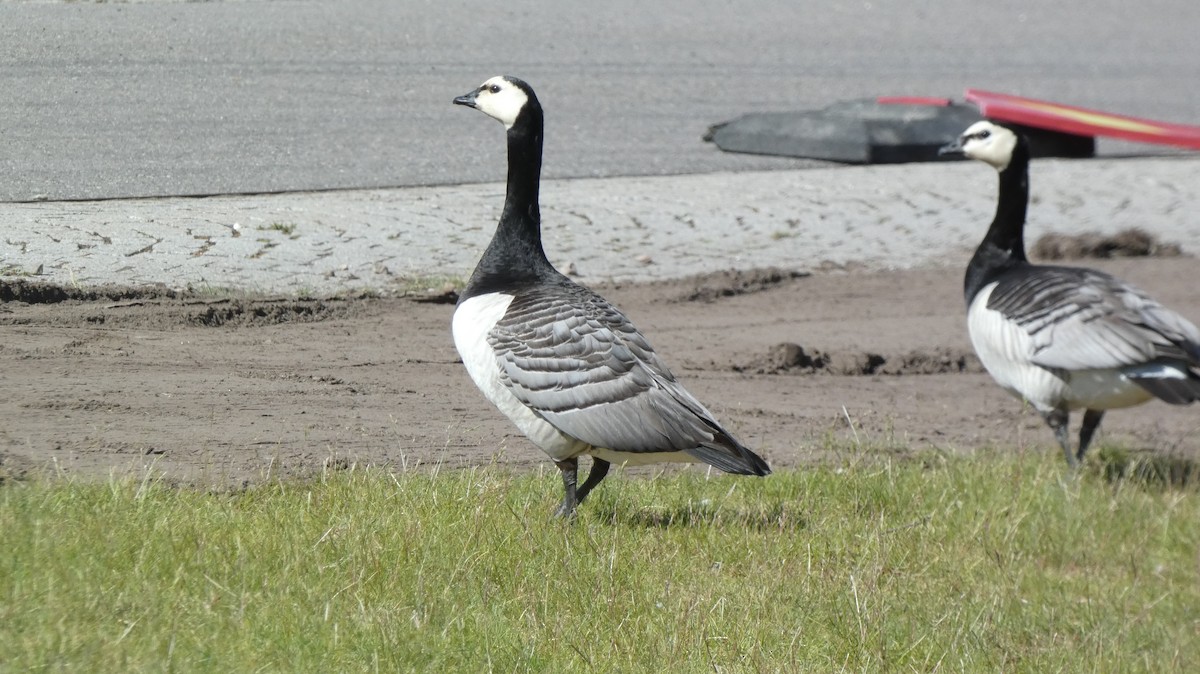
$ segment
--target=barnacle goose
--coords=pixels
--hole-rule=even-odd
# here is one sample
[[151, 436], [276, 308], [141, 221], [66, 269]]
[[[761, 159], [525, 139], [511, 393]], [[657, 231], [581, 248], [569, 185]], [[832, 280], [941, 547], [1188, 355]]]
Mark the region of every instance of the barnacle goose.
[[[453, 340], [471, 377], [486, 397], [536, 445], [548, 454], [560, 469], [565, 493], [555, 515], [568, 516], [604, 478], [612, 463], [636, 464], [663, 461], [701, 461], [731, 473], [764, 476], [771, 472], [766, 462], [726, 431], [706, 408], [680, 385], [651, 344], [619, 310], [595, 293], [571, 281], [552, 266], [542, 248], [538, 197], [543, 137], [543, 111], [531, 87], [519, 78], [493, 77], [468, 94], [455, 98], [453, 103], [472, 107], [503, 123], [507, 131], [508, 157], [507, 193], [497, 229], [459, 299], [452, 321]], [[593, 462], [586, 481], [577, 486], [578, 456], [591, 455]]]
[[[964, 281], [970, 339], [983, 365], [1002, 388], [1028, 401], [1052, 428], [1070, 466], [1078, 466], [1106, 410], [1141, 404], [1155, 397], [1178, 406], [1200, 399], [1200, 332], [1192, 323], [1158, 303], [1140, 290], [1108, 274], [1091, 269], [1031, 264], [1026, 258], [1023, 236], [1029, 192], [1028, 181], [1029, 146], [1024, 136], [1009, 128], [987, 120], [974, 123], [956, 141], [941, 148], [941, 154], [959, 154], [991, 164], [999, 173], [999, 195], [995, 217], [968, 266]], [[1069, 410], [1085, 409], [1077, 452], [1072, 454], [1068, 430]]]

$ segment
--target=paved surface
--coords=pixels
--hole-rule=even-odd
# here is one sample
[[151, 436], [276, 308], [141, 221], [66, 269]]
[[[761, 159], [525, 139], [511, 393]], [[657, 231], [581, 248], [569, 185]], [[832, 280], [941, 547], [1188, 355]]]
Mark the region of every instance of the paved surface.
[[[616, 0], [590, 5], [514, 0], [380, 2], [365, 0], [239, 2], [0, 2], [0, 201], [257, 192], [483, 182], [503, 175], [503, 149], [495, 123], [449, 101], [498, 71], [524, 76], [534, 84], [548, 108], [546, 175], [556, 177], [679, 174], [808, 166], [795, 160], [723, 154], [699, 140], [708, 125], [748, 112], [820, 108], [835, 101], [893, 93], [956, 96], [973, 86], [1179, 122], [1200, 120], [1200, 51], [1194, 43], [1200, 4], [1191, 0], [1071, 0], [1035, 4], [1014, 0], [974, 3], [939, 0], [914, 5], [863, 0], [798, 3], [790, 0], [654, 2]], [[1101, 152], [1126, 152], [1132, 147], [1106, 144]]]
[[[0, 267], [6, 276], [40, 272], [38, 277], [62, 283], [162, 283], [172, 287], [244, 288], [272, 292], [321, 294], [364, 289], [386, 292], [411, 289], [418, 278], [467, 275], [490, 238], [503, 201], [503, 184], [247, 196], [13, 204], [4, 205], [4, 239], [0, 243]], [[544, 239], [549, 257], [561, 268], [574, 267], [582, 281], [663, 279], [723, 269], [777, 266], [796, 270], [849, 262], [879, 269], [945, 265], [959, 271], [985, 230], [995, 205], [995, 171], [974, 161], [957, 163], [543, 182]], [[1105, 160], [1038, 160], [1033, 167], [1029, 244], [1045, 233], [1113, 232], [1137, 225], [1200, 255], [1200, 157]]]
[[[583, 280], [663, 278], [727, 267], [809, 267], [856, 262], [877, 266], [960, 265], [990, 216], [995, 181], [987, 168], [970, 164], [801, 170], [814, 162], [721, 153], [699, 139], [709, 124], [751, 111], [812, 109], [835, 101], [891, 93], [957, 96], [969, 85], [1175, 121], [1200, 120], [1200, 51], [1193, 46], [1200, 5], [1189, 0], [1069, 0], [1037, 7], [1001, 0], [980, 6], [941, 0], [913, 9], [870, 2], [609, 2], [580, 11], [567, 3], [305, 1], [70, 3], [0, 2], [0, 92], [0, 203], [0, 217], [0, 272], [68, 283], [157, 283], [295, 292], [406, 288], [416, 277], [465, 275], [487, 242], [503, 198], [504, 152], [501, 128], [483, 115], [451, 106], [450, 99], [500, 71], [532, 80], [548, 110], [545, 177], [543, 198], [548, 254], [563, 267], [572, 264]], [[1035, 169], [1034, 230], [1107, 231], [1139, 224], [1198, 253], [1196, 159], [1162, 158], [1131, 161], [1039, 162]], [[1101, 153], [1156, 152], [1152, 147], [1107, 143]], [[179, 195], [279, 192], [290, 194], [189, 199]]]

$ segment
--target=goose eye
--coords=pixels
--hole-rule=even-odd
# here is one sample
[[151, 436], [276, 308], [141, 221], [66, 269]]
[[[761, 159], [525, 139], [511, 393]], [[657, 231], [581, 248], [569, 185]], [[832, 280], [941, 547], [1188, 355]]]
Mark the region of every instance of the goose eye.
[[488, 87], [488, 91], [493, 94], [497, 94], [501, 91], [501, 87], [497, 84], [493, 84]]
[[978, 132], [977, 137], [978, 139], [983, 140], [990, 136], [990, 131], [986, 130]]

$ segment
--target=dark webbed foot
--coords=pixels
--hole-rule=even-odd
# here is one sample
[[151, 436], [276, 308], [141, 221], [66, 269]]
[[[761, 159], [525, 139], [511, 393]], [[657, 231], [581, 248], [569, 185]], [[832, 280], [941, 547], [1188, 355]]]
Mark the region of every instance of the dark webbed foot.
[[577, 493], [577, 483], [578, 459], [573, 458], [555, 462], [561, 473], [564, 487], [564, 497], [562, 502], [553, 515], [560, 518], [568, 518], [573, 515], [577, 506], [581, 500]]

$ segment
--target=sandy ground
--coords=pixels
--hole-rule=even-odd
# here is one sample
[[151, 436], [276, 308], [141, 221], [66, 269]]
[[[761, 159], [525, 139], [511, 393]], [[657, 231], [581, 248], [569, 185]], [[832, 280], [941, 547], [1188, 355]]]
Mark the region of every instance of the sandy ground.
[[[309, 299], [182, 295], [163, 288], [98, 294], [8, 280], [0, 286], [0, 379], [7, 394], [0, 402], [0, 476], [48, 470], [89, 477], [159, 471], [171, 480], [201, 484], [242, 484], [354, 464], [390, 466], [500, 464], [522, 469], [547, 462], [475, 389], [458, 360], [448, 332], [453, 305], [401, 297]], [[728, 272], [681, 280], [600, 285], [596, 287], [626, 311], [655, 344], [688, 387], [743, 439], [777, 467], [802, 465], [844, 452], [904, 453], [934, 448], [948, 452], [1057, 450], [1040, 418], [993, 385], [971, 353], [965, 332], [959, 267], [904, 271]], [[1200, 457], [1200, 409], [1150, 404], [1108, 414], [1100, 440]], [[1196, 259], [1185, 257], [1089, 262], [1139, 285], [1191, 319], [1200, 321], [1200, 294], [1194, 290]]]

